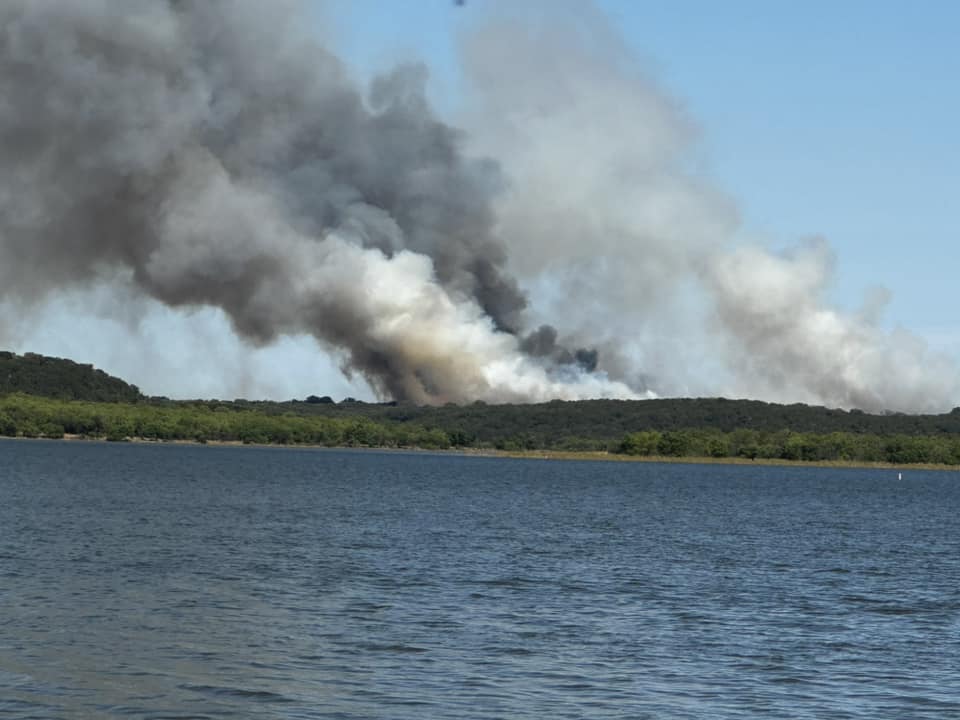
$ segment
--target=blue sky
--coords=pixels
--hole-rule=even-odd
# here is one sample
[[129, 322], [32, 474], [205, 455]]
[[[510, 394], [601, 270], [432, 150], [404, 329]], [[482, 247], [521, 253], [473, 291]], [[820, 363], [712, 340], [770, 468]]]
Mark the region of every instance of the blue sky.
[[[887, 327], [902, 325], [953, 352], [960, 352], [955, 310], [960, 304], [955, 257], [960, 238], [955, 209], [960, 205], [960, 94], [956, 91], [959, 60], [960, 3], [941, 1], [762, 2], [758, 0], [648, 2], [640, 0], [598, 0], [598, 5], [618, 29], [644, 69], [685, 108], [699, 128], [703, 171], [737, 202], [746, 231], [762, 236], [772, 248], [787, 246], [808, 235], [825, 235], [837, 254], [836, 279], [831, 299], [843, 308], [856, 308], [869, 289], [880, 284], [894, 292], [883, 319]], [[422, 58], [432, 68], [431, 95], [440, 112], [454, 113], [461, 94], [457, 65], [458, 36], [491, 10], [492, 0], [468, 0], [462, 8], [447, 0], [331, 0], [324, 5], [323, 34], [361, 77], [386, 68], [399, 60]]]

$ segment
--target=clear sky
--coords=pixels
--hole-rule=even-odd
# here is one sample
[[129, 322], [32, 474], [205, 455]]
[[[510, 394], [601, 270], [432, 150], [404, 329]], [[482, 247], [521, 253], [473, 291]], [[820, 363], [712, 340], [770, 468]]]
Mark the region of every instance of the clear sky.
[[[887, 327], [901, 325], [960, 355], [958, 262], [960, 190], [960, 93], [957, 89], [960, 70], [960, 3], [943, 0], [898, 1], [864, 0], [789, 2], [680, 0], [668, 3], [643, 0], [599, 0], [598, 4], [660, 87], [683, 104], [701, 132], [700, 149], [707, 173], [737, 201], [746, 231], [761, 234], [772, 247], [787, 246], [803, 236], [825, 235], [838, 256], [832, 299], [843, 308], [858, 307], [867, 290], [880, 284], [894, 293], [882, 320]], [[457, 67], [458, 37], [496, 4], [490, 0], [468, 0], [460, 7], [450, 0], [332, 0], [325, 5], [324, 34], [360, 74], [373, 74], [399, 60], [422, 58], [432, 67], [431, 94], [439, 110], [455, 112], [461, 90]]]

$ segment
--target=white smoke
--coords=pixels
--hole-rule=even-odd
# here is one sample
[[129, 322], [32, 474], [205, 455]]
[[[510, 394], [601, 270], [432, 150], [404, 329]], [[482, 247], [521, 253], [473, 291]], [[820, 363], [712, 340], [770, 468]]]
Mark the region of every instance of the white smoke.
[[885, 334], [877, 325], [877, 299], [871, 299], [861, 314], [845, 314], [829, 306], [824, 299], [834, 260], [826, 241], [816, 238], [778, 256], [758, 247], [742, 247], [715, 259], [706, 278], [716, 301], [716, 316], [729, 334], [727, 352], [753, 387], [774, 398], [823, 402], [871, 410], [904, 409], [921, 412], [940, 412], [960, 391], [957, 368], [949, 359], [931, 352], [923, 341], [903, 330]]
[[591, 337], [600, 345], [600, 368], [661, 394], [734, 395], [789, 402], [801, 401], [869, 410], [939, 411], [950, 408], [960, 396], [960, 374], [954, 362], [927, 349], [925, 342], [902, 329], [886, 334], [878, 324], [889, 293], [878, 289], [860, 313], [843, 313], [825, 300], [833, 269], [833, 255], [824, 239], [804, 244], [790, 252], [777, 253], [743, 239], [733, 202], [697, 173], [697, 134], [690, 117], [645, 74], [603, 17], [586, 3], [564, 3], [505, 10], [466, 38], [463, 54], [470, 90], [469, 128], [477, 150], [500, 158], [511, 189], [498, 201], [499, 230], [511, 248], [510, 267], [532, 292], [533, 307], [563, 321], [557, 328], [569, 338]]

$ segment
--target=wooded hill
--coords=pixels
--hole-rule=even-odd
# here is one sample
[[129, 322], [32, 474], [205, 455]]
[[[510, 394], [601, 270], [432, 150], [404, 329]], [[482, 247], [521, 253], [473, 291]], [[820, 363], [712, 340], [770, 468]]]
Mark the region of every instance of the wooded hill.
[[28, 353], [22, 355], [0, 350], [0, 396], [18, 392], [37, 396], [71, 400], [84, 400], [106, 402], [136, 402], [144, 399], [138, 388], [89, 365], [76, 363], [71, 360]]
[[599, 450], [635, 455], [687, 457], [735, 457], [798, 460], [836, 460], [960, 464], [960, 407], [941, 415], [872, 414], [796, 404], [784, 405], [747, 400], [707, 399], [672, 399], [633, 401], [600, 400], [519, 405], [490, 405], [479, 402], [464, 406], [417, 407], [394, 403], [365, 403], [350, 399], [337, 403], [327, 397], [311, 396], [302, 401], [195, 400], [185, 401], [142, 397], [137, 388], [94, 368], [58, 358], [0, 353], [0, 436], [60, 437], [66, 434], [122, 440], [127, 438], [376, 447], [465, 447], [510, 450]]

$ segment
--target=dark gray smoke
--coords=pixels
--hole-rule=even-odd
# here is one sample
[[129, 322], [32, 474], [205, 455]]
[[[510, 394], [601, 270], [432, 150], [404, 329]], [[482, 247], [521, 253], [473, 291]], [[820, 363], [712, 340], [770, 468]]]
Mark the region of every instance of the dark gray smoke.
[[[235, 183], [280, 196], [304, 231], [318, 234], [343, 227], [364, 244], [391, 254], [405, 248], [431, 256], [441, 283], [477, 298], [499, 327], [515, 328], [525, 300], [513, 281], [503, 274], [504, 247], [492, 234], [491, 197], [499, 181], [495, 165], [463, 158], [456, 132], [433, 118], [423, 96], [424, 68], [403, 68], [374, 82], [369, 106], [345, 77], [339, 61], [295, 33], [293, 17], [276, 21], [277, 8], [250, 3], [8, 3], [0, 9], [4, 41], [1, 48], [3, 106], [0, 146], [4, 166], [25, 180], [37, 199], [7, 198], [9, 224], [3, 234], [20, 270], [25, 266], [38, 271], [17, 279], [35, 293], [71, 280], [84, 280], [104, 262], [126, 262], [149, 284], [146, 263], [162, 242], [157, 222], [172, 188], [201, 157]], [[253, 319], [244, 318], [243, 297], [272, 266], [263, 256], [225, 282], [225, 303], [242, 330], [266, 340], [274, 333]], [[183, 288], [168, 292], [156, 286], [165, 301], [175, 304], [212, 300]]]
[[494, 162], [465, 157], [459, 132], [434, 118], [424, 97], [425, 68], [403, 67], [374, 81], [367, 96], [351, 83], [339, 61], [310, 39], [310, 20], [297, 3], [144, 1], [55, 3], [11, 0], [0, 5], [0, 192], [0, 282], [4, 298], [37, 301], [68, 288], [118, 276], [171, 307], [212, 305], [225, 311], [237, 332], [262, 345], [284, 334], [308, 332], [345, 355], [347, 369], [361, 372], [380, 395], [420, 401], [459, 399], [534, 399], [551, 395], [621, 394], [623, 386], [603, 389], [603, 378], [558, 387], [547, 369], [523, 361], [514, 336], [522, 328], [525, 297], [505, 268], [506, 249], [495, 233], [491, 201], [503, 182]]
[[545, 358], [559, 365], [570, 365], [575, 364], [587, 372], [592, 372], [596, 370], [599, 358], [597, 349], [579, 348], [571, 350], [558, 342], [558, 332], [554, 327], [544, 324], [524, 337], [520, 343], [520, 349], [532, 357]]

